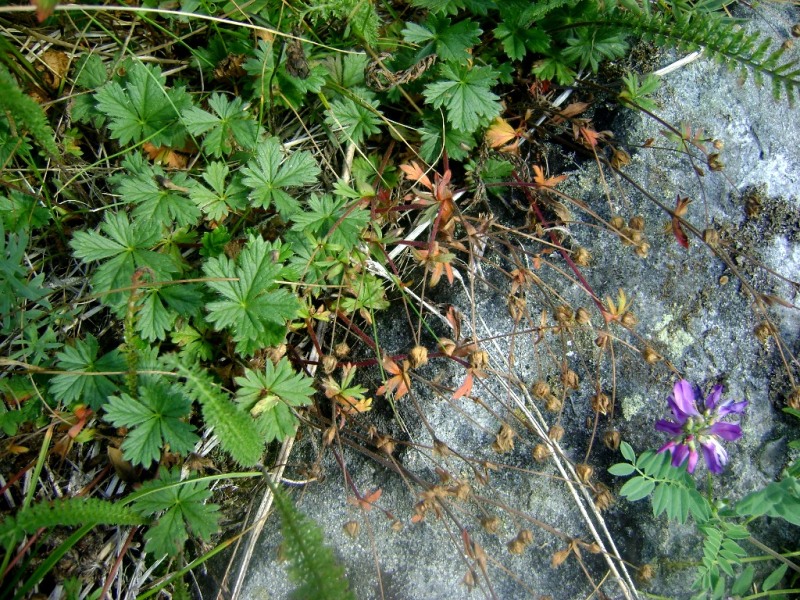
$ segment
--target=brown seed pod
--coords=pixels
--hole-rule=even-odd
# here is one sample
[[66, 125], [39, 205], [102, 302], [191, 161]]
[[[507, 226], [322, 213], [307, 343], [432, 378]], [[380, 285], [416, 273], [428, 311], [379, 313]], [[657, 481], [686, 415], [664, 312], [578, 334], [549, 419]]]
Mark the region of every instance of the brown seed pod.
[[551, 388], [545, 381], [541, 380], [537, 380], [532, 386], [531, 390], [533, 395], [537, 398], [542, 399], [546, 398], [551, 392]]
[[506, 453], [514, 450], [514, 442], [515, 432], [508, 424], [503, 423], [499, 431], [496, 435], [495, 439], [491, 446], [492, 450], [498, 453]]
[[628, 224], [630, 228], [636, 231], [644, 231], [645, 224], [645, 220], [643, 216], [637, 215], [638, 216], [631, 217]]
[[647, 258], [650, 248], [650, 244], [646, 242], [643, 242], [638, 245], [634, 251], [636, 255], [642, 258]]
[[531, 531], [527, 529], [523, 529], [518, 533], [517, 538], [526, 545], [530, 545], [533, 541], [533, 535]]
[[642, 351], [642, 356], [646, 363], [650, 364], [654, 364], [661, 360], [661, 356], [650, 346], [646, 346]]
[[410, 367], [415, 369], [424, 366], [428, 361], [428, 351], [426, 347], [422, 346], [414, 346], [409, 353], [408, 358]]
[[591, 255], [589, 251], [582, 247], [580, 247], [575, 249], [572, 255], [572, 258], [576, 265], [582, 267], [586, 267], [590, 265], [591, 259]]
[[481, 525], [486, 532], [492, 534], [496, 534], [499, 530], [502, 524], [502, 522], [500, 518], [496, 516], [489, 517], [485, 517], [480, 520]]
[[563, 324], [567, 324], [571, 323], [574, 318], [574, 314], [572, 310], [569, 306], [565, 305], [561, 305], [556, 308], [555, 313], [555, 318], [558, 323]]
[[614, 502], [614, 498], [613, 494], [607, 486], [601, 483], [597, 483], [595, 487], [593, 500], [596, 508], [601, 512], [606, 510], [612, 506]]
[[771, 324], [765, 321], [763, 321], [754, 328], [754, 334], [762, 343], [766, 343], [773, 334], [773, 328]]
[[589, 465], [585, 463], [580, 463], [575, 466], [575, 470], [577, 475], [581, 482], [585, 484], [588, 483], [592, 476], [593, 472], [593, 468]]
[[638, 323], [638, 319], [633, 313], [629, 312], [625, 312], [622, 317], [620, 321], [623, 326], [629, 329], [635, 327]]
[[602, 393], [598, 393], [593, 396], [591, 400], [591, 404], [592, 410], [601, 414], [606, 415], [611, 407], [611, 403], [610, 399], [606, 394]]
[[338, 361], [335, 356], [331, 355], [325, 355], [322, 359], [322, 367], [325, 374], [331, 374], [336, 368]]
[[621, 440], [621, 433], [617, 430], [609, 430], [604, 433], [603, 440], [604, 445], [611, 450], [615, 451], [619, 448]]
[[703, 231], [703, 241], [710, 246], [717, 246], [720, 241], [720, 236], [718, 231], [714, 229], [708, 228]]
[[507, 548], [510, 554], [519, 555], [523, 553], [526, 546], [520, 541], [516, 537], [507, 543]]
[[565, 389], [570, 389], [577, 390], [580, 385], [580, 381], [578, 376], [576, 372], [570, 369], [568, 369], [562, 373], [561, 378], [561, 382]]
[[479, 370], [483, 370], [487, 368], [489, 363], [489, 357], [486, 351], [477, 350], [472, 352], [469, 356], [469, 361], [471, 369]]
[[389, 436], [385, 436], [379, 435], [376, 440], [376, 446], [387, 455], [391, 455], [395, 452], [396, 445], [395, 441]]
[[551, 566], [554, 568], [559, 567], [568, 557], [572, 551], [571, 547], [567, 547], [554, 553], [551, 559]]
[[360, 524], [356, 521], [351, 520], [344, 524], [343, 527], [344, 532], [352, 539], [357, 538], [360, 532]]
[[711, 171], [718, 172], [724, 170], [724, 164], [721, 159], [719, 153], [710, 153], [707, 158], [707, 165]]
[[535, 446], [532, 451], [532, 457], [537, 463], [541, 463], [545, 461], [550, 455], [550, 451], [548, 447], [544, 444], [540, 443]]
[[434, 442], [434, 452], [438, 455], [442, 457], [449, 457], [452, 453], [451, 449], [443, 442], [441, 440], [435, 439]]
[[653, 578], [655, 574], [655, 571], [652, 565], [648, 564], [644, 564], [637, 570], [636, 577], [639, 582], [643, 584], [648, 584]]
[[576, 312], [576, 316], [575, 318], [577, 323], [581, 325], [585, 325], [589, 324], [591, 319], [590, 314], [587, 310], [581, 307]]
[[350, 346], [346, 342], [342, 341], [334, 346], [334, 354], [338, 359], [342, 359], [348, 356], [351, 350]]
[[629, 154], [625, 151], [621, 149], [615, 149], [610, 160], [611, 165], [616, 169], [620, 169], [625, 166], [631, 163], [631, 158]]
[[553, 394], [549, 394], [545, 400], [545, 409], [550, 412], [556, 413], [560, 412], [563, 406], [563, 403], [561, 399]]
[[548, 438], [553, 441], [558, 442], [564, 437], [565, 431], [563, 427], [559, 425], [552, 425], [548, 432]]
[[619, 216], [614, 216], [609, 222], [610, 226], [614, 229], [618, 231], [622, 230], [625, 226], [625, 221], [623, 217]]

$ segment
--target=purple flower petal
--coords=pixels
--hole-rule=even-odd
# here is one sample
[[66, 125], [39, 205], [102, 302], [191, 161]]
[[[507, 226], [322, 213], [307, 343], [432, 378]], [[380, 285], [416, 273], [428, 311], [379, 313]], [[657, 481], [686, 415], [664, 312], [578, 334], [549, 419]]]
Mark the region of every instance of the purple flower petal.
[[698, 459], [698, 454], [696, 450], [690, 449], [689, 456], [688, 465], [687, 469], [689, 473], [693, 473], [695, 469]]
[[668, 398], [668, 402], [678, 422], [682, 424], [686, 421], [689, 416], [699, 416], [699, 414], [696, 403], [695, 393], [690, 383], [685, 380], [679, 380], [674, 386], [672, 395]]
[[717, 404], [721, 396], [723, 389], [723, 385], [715, 385], [708, 396], [706, 398], [704, 402], [706, 409], [713, 411]]
[[707, 434], [715, 435], [727, 441], [734, 441], [742, 437], [742, 431], [739, 425], [737, 424], [722, 422], [717, 422], [707, 429]]
[[723, 417], [729, 414], [742, 414], [747, 406], [749, 401], [743, 400], [735, 403], [731, 398], [722, 402], [717, 409], [717, 413], [719, 417]]
[[659, 453], [663, 453], [663, 452], [668, 450], [671, 452], [674, 447], [676, 446], [676, 442], [673, 440], [671, 440], [667, 442], [656, 452]]
[[678, 423], [664, 419], [660, 419], [655, 425], [656, 430], [665, 432], [670, 434], [674, 436], [677, 436], [681, 434], [683, 430], [682, 425]]
[[672, 451], [672, 466], [677, 467], [681, 466], [689, 455], [690, 451], [688, 446], [683, 444], [677, 444]]
[[728, 456], [726, 451], [722, 445], [714, 438], [706, 438], [700, 442], [706, 464], [711, 472], [717, 474], [721, 473], [728, 460]]

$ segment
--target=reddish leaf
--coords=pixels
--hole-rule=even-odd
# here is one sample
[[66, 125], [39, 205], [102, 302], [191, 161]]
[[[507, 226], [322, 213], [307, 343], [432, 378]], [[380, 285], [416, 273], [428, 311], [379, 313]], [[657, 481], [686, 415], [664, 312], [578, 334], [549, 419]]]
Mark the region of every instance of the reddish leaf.
[[676, 217], [672, 217], [672, 229], [673, 233], [679, 244], [683, 247], [687, 249], [689, 248], [689, 240], [684, 230], [683, 229], [679, 219]]
[[58, 0], [31, 0], [31, 4], [37, 7], [36, 14], [37, 18], [40, 23], [49, 17], [53, 12], [55, 7], [58, 3]]

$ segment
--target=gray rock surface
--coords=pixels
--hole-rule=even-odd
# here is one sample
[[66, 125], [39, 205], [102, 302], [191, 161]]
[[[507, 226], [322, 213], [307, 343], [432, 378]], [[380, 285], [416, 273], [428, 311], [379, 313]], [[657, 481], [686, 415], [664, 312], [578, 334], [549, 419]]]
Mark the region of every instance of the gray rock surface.
[[[615, 296], [620, 287], [634, 300], [632, 310], [639, 319], [633, 335], [615, 327], [614, 360], [594, 344], [603, 320], [558, 254], [543, 255], [546, 265], [535, 271], [543, 283], [525, 296], [530, 317], [515, 328], [507, 309], [508, 277], [500, 272], [514, 268], [509, 248], [493, 242], [485, 254], [484, 278], [471, 281], [465, 264], [458, 268], [467, 287], [439, 285], [428, 298], [443, 310], [450, 303], [463, 312], [466, 337], [474, 330], [481, 347], [489, 353], [489, 376], [476, 381], [472, 399], [451, 400], [451, 391], [463, 382], [464, 369], [441, 357], [417, 372], [411, 395], [395, 402], [402, 428], [385, 400], [376, 397], [374, 410], [350, 423], [348, 441], [325, 449], [321, 465], [325, 480], [294, 489], [295, 504], [323, 527], [358, 598], [407, 600], [479, 597], [572, 599], [589, 597], [593, 588], [573, 554], [559, 568], [550, 567], [554, 553], [566, 548], [570, 538], [595, 541], [573, 495], [552, 460], [538, 465], [530, 456], [542, 427], [559, 422], [567, 432], [560, 444], [563, 465], [583, 462], [594, 423], [590, 399], [598, 387], [614, 399], [614, 419], [601, 416], [588, 462], [596, 469], [591, 482], [604, 482], [616, 493], [624, 481], [604, 473], [606, 467], [621, 458], [601, 445], [602, 434], [612, 426], [639, 452], [660, 446], [665, 437], [652, 428], [656, 419], [667, 416], [666, 397], [679, 374], [706, 387], [722, 381], [727, 396], [749, 400], [741, 441], [728, 446], [731, 458], [726, 472], [713, 483], [717, 493], [735, 500], [776, 478], [783, 467], [787, 441], [798, 437], [796, 426], [785, 421], [779, 411], [789, 387], [784, 364], [800, 353], [799, 311], [774, 304], [768, 311], [784, 342], [783, 359], [774, 338], [762, 343], [752, 333], [760, 318], [737, 274], [695, 237], [686, 251], [663, 229], [670, 217], [627, 183], [606, 174], [614, 214], [643, 216], [650, 254], [643, 260], [611, 232], [588, 225], [593, 220], [575, 208], [566, 241], [589, 249], [594, 262], [582, 270], [598, 297]], [[800, 276], [800, 121], [785, 103], [774, 103], [769, 90], [738, 84], [736, 75], [701, 59], [665, 77], [657, 98], [660, 116], [670, 124], [685, 122], [724, 142], [724, 171], [696, 176], [689, 160], [660, 135], [662, 125], [631, 111], [624, 111], [610, 124], [620, 145], [638, 146], [651, 137], [654, 148], [631, 149], [632, 161], [623, 172], [670, 208], [678, 195], [694, 199], [685, 218], [698, 229], [716, 228], [736, 270], [752, 288], [798, 305], [798, 287], [770, 273], [770, 269], [793, 281]], [[647, 590], [668, 598], [688, 598], [693, 572], [679, 563], [700, 558], [699, 540], [691, 525], [680, 527], [650, 515], [649, 503], [620, 500], [603, 515], [611, 536], [599, 536], [607, 550], [613, 553], [609, 538], [631, 565], [654, 564], [656, 576]], [[292, 588], [277, 556], [280, 534], [276, 525], [267, 524], [242, 597], [285, 599]], [[594, 161], [565, 156], [558, 172], [571, 172], [559, 190], [582, 200], [607, 221], [613, 215]], [[562, 359], [581, 377], [580, 389], [568, 395], [560, 417], [546, 411], [522, 390], [539, 378], [557, 386]], [[542, 310], [552, 328], [554, 308], [561, 303], [592, 312], [592, 324], [540, 341], [527, 329], [538, 326]], [[392, 354], [406, 353], [414, 343], [400, 302], [378, 324], [380, 343]], [[445, 470], [451, 476], [440, 519], [430, 509], [421, 522], [411, 522], [423, 485], [436, 485]], [[625, 597], [603, 557], [581, 549], [585, 569], [609, 598]], [[783, 40], [800, 16], [796, 7], [765, 6], [756, 22]], [[298, 442], [287, 476], [301, 479], [299, 466], [313, 464], [320, 449], [320, 438], [307, 435]], [[377, 451], [367, 435], [370, 424], [402, 440], [391, 460]], [[513, 451], [501, 454], [490, 448], [503, 422], [516, 433]], [[378, 489], [383, 493], [368, 513], [347, 498]], [[506, 547], [523, 528], [532, 531], [533, 540], [519, 556]], [[796, 540], [798, 532], [763, 526], [766, 541]], [[510, 245], [528, 266], [543, 246], [530, 244], [527, 259], [519, 237]], [[668, 361], [647, 366], [638, 353], [647, 343]], [[524, 217], [497, 208], [498, 222], [520, 227]], [[484, 572], [463, 532], [480, 545], [486, 556]], [[428, 315], [427, 323], [440, 336], [453, 337], [439, 319]], [[480, 520], [495, 516], [502, 522], [495, 534], [487, 532]], [[377, 369], [363, 371], [373, 391], [381, 384]], [[349, 521], [359, 522], [361, 532], [353, 540], [342, 528]], [[434, 437], [453, 451], [448, 457], [433, 452]], [[463, 500], [453, 490], [456, 479], [470, 485]], [[471, 569], [477, 586], [471, 594], [462, 581]], [[748, 197], [752, 207], [757, 189], [761, 210], [744, 211]], [[422, 342], [434, 352], [435, 342], [423, 330]], [[572, 484], [583, 506], [590, 506], [577, 483]], [[391, 467], [392, 461], [409, 474], [402, 478]], [[520, 406], [533, 412], [533, 425]]]

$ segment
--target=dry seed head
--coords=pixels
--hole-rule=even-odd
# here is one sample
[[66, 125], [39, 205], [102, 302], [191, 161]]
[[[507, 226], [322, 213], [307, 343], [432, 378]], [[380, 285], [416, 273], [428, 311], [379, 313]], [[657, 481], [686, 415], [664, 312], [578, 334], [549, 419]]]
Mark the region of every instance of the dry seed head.
[[597, 483], [594, 492], [594, 503], [596, 508], [601, 512], [606, 510], [612, 506], [614, 502], [614, 498], [613, 494], [607, 486], [601, 483]]
[[728, 285], [729, 281], [729, 277], [727, 275], [723, 275], [719, 278], [718, 282], [720, 286]]
[[615, 430], [609, 430], [604, 433], [603, 440], [604, 445], [611, 450], [615, 451], [619, 448], [621, 440], [621, 435], [619, 431]]
[[645, 220], [643, 216], [637, 215], [638, 216], [631, 217], [628, 224], [630, 228], [636, 231], [643, 231], [645, 226]]
[[508, 424], [503, 423], [499, 431], [496, 435], [495, 439], [491, 447], [494, 452], [501, 453], [513, 451], [514, 447], [514, 442], [515, 432]]
[[533, 541], [533, 535], [531, 531], [527, 529], [523, 529], [518, 532], [517, 538], [526, 545], [530, 545]]
[[637, 246], [635, 250], [635, 254], [641, 258], [647, 258], [650, 248], [650, 244], [646, 242], [643, 242]]
[[619, 169], [630, 164], [631, 158], [629, 154], [625, 151], [621, 149], [615, 149], [610, 160], [611, 165], [615, 168]]
[[571, 547], [567, 547], [554, 553], [551, 559], [551, 566], [554, 568], [559, 567], [568, 557], [571, 552]]
[[718, 231], [712, 228], [708, 228], [703, 231], [703, 241], [710, 246], [717, 246], [720, 241], [720, 236]]
[[562, 400], [557, 396], [553, 394], [549, 394], [545, 400], [545, 409], [550, 412], [556, 413], [560, 412], [563, 406]]
[[514, 322], [519, 322], [525, 315], [525, 310], [527, 306], [525, 299], [519, 296], [514, 295], [512, 296], [508, 296], [508, 311]]
[[582, 267], [586, 267], [590, 265], [591, 259], [591, 255], [589, 251], [582, 247], [578, 247], [573, 253], [572, 258], [576, 265]]
[[651, 346], [646, 346], [642, 351], [642, 356], [645, 362], [652, 365], [661, 360], [660, 356]]
[[625, 327], [630, 329], [636, 326], [638, 322], [638, 318], [634, 314], [630, 312], [625, 312], [621, 318], [620, 323]]
[[343, 527], [344, 532], [352, 539], [354, 539], [358, 537], [360, 530], [360, 524], [356, 521], [351, 520], [344, 524]]
[[376, 442], [376, 446], [387, 455], [391, 455], [394, 453], [396, 446], [395, 441], [389, 436], [378, 436]]
[[606, 394], [602, 393], [598, 393], [592, 397], [591, 402], [591, 406], [594, 411], [606, 415], [611, 407], [611, 403], [609, 398]]
[[351, 348], [346, 342], [343, 341], [335, 345], [334, 349], [334, 353], [337, 358], [340, 359], [347, 357], [349, 355]]
[[725, 144], [723, 140], [717, 139], [712, 140], [712, 145], [716, 150], [720, 151], [724, 150]]
[[442, 457], [446, 457], [451, 456], [452, 452], [448, 446], [440, 440], [436, 439], [434, 441], [434, 452], [438, 455]]
[[545, 399], [551, 392], [551, 388], [547, 383], [542, 380], [537, 380], [533, 385], [531, 390], [533, 395], [537, 398], [541, 399]]
[[724, 170], [724, 164], [720, 158], [719, 153], [712, 153], [708, 155], [707, 162], [708, 167], [712, 171], [718, 172]]
[[580, 463], [575, 466], [576, 473], [581, 482], [585, 484], [588, 483], [592, 476], [593, 472], [593, 468], [589, 465], [585, 463]]
[[794, 45], [794, 40], [792, 39], [787, 39], [781, 44], [781, 48], [783, 51], [787, 51], [792, 49]]
[[576, 322], [581, 325], [585, 325], [590, 323], [590, 313], [586, 309], [581, 307], [576, 312]]
[[609, 339], [608, 333], [604, 331], [600, 331], [594, 343], [597, 346], [604, 349], [607, 346]]
[[535, 446], [532, 452], [532, 457], [537, 463], [541, 463], [545, 461], [550, 455], [550, 451], [548, 447], [544, 444], [540, 443]]
[[526, 546], [520, 541], [516, 537], [507, 543], [507, 548], [510, 554], [519, 555], [523, 553]]
[[488, 367], [489, 361], [489, 357], [487, 351], [476, 350], [469, 355], [470, 368], [477, 370], [483, 370]]
[[578, 375], [572, 370], [567, 370], [562, 373], [561, 379], [562, 383], [565, 389], [572, 389], [577, 390], [580, 385], [580, 381]]
[[565, 305], [561, 305], [556, 308], [555, 313], [555, 318], [558, 323], [563, 324], [567, 324], [571, 322], [574, 318], [574, 314], [572, 310], [569, 306]]
[[415, 346], [409, 353], [408, 357], [410, 368], [416, 369], [425, 365], [428, 361], [428, 351], [426, 347], [422, 346]]
[[553, 441], [558, 442], [564, 437], [565, 431], [563, 427], [559, 425], [552, 425], [548, 432], [548, 438]]
[[646, 585], [654, 578], [655, 572], [653, 566], [649, 564], [644, 564], [637, 570], [636, 577], [639, 582]]
[[[619, 231], [620, 239], [621, 243], [626, 246], [632, 246], [636, 244], [641, 241], [641, 232], [637, 232], [629, 227], [625, 226]], [[635, 235], [639, 236], [638, 240], [633, 239]]]
[[492, 534], [496, 534], [499, 530], [502, 524], [502, 522], [500, 518], [496, 516], [482, 518], [480, 522], [482, 526], [486, 532]]
[[324, 374], [330, 375], [336, 368], [338, 362], [335, 356], [331, 355], [325, 355], [322, 360], [322, 366]]
[[609, 222], [610, 226], [614, 229], [618, 231], [625, 227], [625, 221], [623, 217], [619, 216], [614, 216]]
[[767, 321], [763, 321], [755, 327], [754, 332], [755, 336], [763, 343], [767, 342], [773, 333], [773, 328]]
[[475, 587], [476, 583], [476, 578], [471, 568], [466, 573], [463, 579], [462, 578], [462, 583], [471, 591]]
[[786, 399], [786, 403], [788, 407], [796, 410], [800, 410], [800, 386], [795, 386], [792, 390], [788, 395]]

